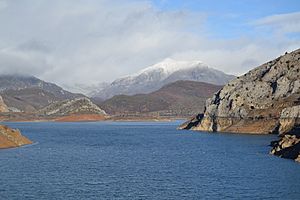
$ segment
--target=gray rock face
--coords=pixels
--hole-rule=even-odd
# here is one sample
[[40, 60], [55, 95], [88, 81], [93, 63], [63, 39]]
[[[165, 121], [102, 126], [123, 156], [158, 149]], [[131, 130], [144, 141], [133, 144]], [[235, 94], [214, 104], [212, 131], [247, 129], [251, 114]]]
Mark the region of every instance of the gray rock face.
[[91, 102], [91, 100], [87, 98], [75, 98], [77, 99], [70, 100], [66, 100], [54, 103], [40, 110], [39, 112], [41, 115], [52, 116], [64, 116], [72, 114], [95, 114], [106, 115], [105, 111], [104, 111], [98, 107], [98, 106]]
[[[282, 135], [289, 133], [289, 134], [293, 133], [297, 135], [298, 131], [300, 136], [300, 106], [292, 106], [294, 107], [289, 107], [282, 110], [279, 122], [280, 123], [279, 130], [279, 134]], [[299, 125], [299, 130], [297, 129], [298, 127]]]
[[282, 136], [280, 140], [272, 142], [271, 145], [273, 147], [270, 153], [277, 156], [284, 158], [292, 159], [298, 162], [300, 162], [300, 139], [299, 135], [288, 135], [290, 134]]
[[285, 158], [293, 159], [300, 162], [300, 49], [286, 54], [274, 60], [264, 64], [254, 69], [230, 82], [210, 99], [206, 103], [205, 113], [196, 117], [180, 126], [179, 129], [187, 129], [205, 131], [220, 131], [238, 133], [253, 133], [258, 134], [277, 133], [281, 138], [277, 141], [272, 142], [272, 154]]
[[270, 153], [276, 155], [280, 157], [292, 159], [296, 161], [300, 162], [300, 106], [292, 106], [294, 107], [289, 107], [284, 109], [281, 113], [279, 129], [280, 139], [271, 143], [272, 149]]
[[236, 76], [226, 74], [222, 72], [212, 68], [210, 68], [205, 64], [198, 61], [178, 61], [167, 59], [167, 60], [147, 68], [136, 74], [123, 78], [116, 80], [109, 85], [98, 91], [93, 93], [93, 97], [96, 97], [104, 99], [108, 99], [116, 95], [125, 95], [144, 94], [149, 93], [155, 91], [168, 84], [176, 81], [183, 80], [195, 81], [208, 83], [218, 85], [223, 85], [227, 83]]
[[[269, 133], [274, 132], [278, 124], [282, 109], [300, 104], [300, 49], [293, 52], [288, 53], [274, 60], [264, 64], [250, 71], [244, 75], [235, 79], [227, 84], [206, 103], [206, 108], [203, 116], [197, 125], [189, 128], [194, 130], [213, 131], [219, 131], [261, 133]], [[261, 119], [269, 119], [267, 124]], [[187, 127], [183, 125], [179, 128], [183, 129]], [[258, 123], [264, 123], [260, 125]]]
[[299, 118], [300, 116], [300, 105], [296, 106], [290, 107], [288, 107], [282, 110], [281, 114], [281, 118]]

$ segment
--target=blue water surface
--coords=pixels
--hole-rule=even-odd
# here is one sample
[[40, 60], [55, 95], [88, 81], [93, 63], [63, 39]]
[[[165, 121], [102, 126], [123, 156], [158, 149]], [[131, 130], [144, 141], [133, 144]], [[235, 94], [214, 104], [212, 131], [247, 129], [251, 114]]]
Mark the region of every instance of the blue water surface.
[[275, 140], [276, 136], [263, 136], [232, 134], [202, 133], [190, 131], [179, 131], [175, 129], [180, 122], [96, 122], [94, 123], [6, 123], [11, 127], [20, 129], [22, 133], [35, 142], [35, 144], [20, 148], [0, 150], [0, 199], [124, 199], [176, 199], [180, 200], [185, 199], [300, 199], [300, 165], [293, 161], [279, 158], [268, 154], [270, 141]]

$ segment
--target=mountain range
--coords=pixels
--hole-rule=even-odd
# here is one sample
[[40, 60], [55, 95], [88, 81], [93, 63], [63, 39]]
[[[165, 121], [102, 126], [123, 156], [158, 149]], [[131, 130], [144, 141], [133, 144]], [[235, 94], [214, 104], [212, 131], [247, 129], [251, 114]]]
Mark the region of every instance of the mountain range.
[[180, 80], [186, 80], [202, 82], [218, 85], [223, 85], [234, 78], [235, 76], [226, 74], [218, 70], [209, 67], [205, 64], [200, 61], [178, 61], [168, 58], [163, 61], [152, 66], [146, 68], [142, 70], [135, 74], [122, 78], [118, 79], [114, 81], [110, 84], [104, 87], [99, 90], [92, 93], [92, 97], [105, 100], [110, 98], [116, 95], [125, 95], [146, 94], [155, 91], [168, 84]]
[[0, 94], [2, 97], [4, 102], [8, 107], [9, 110], [13, 112], [34, 112], [54, 102], [81, 97], [85, 95], [72, 93], [63, 89], [55, 84], [43, 81], [33, 76], [11, 75], [0, 75]]
[[[18, 118], [26, 119], [29, 115], [31, 120], [37, 117], [48, 118], [59, 117], [70, 115], [85, 115], [94, 114], [103, 116], [107, 113], [111, 115], [121, 115], [125, 116], [133, 114], [138, 115], [144, 114], [148, 115], [169, 116], [188, 116], [198, 113], [204, 106], [206, 99], [221, 88], [221, 85], [225, 84], [234, 77], [212, 68], [199, 61], [176, 61], [171, 59], [167, 59], [162, 62], [146, 68], [137, 73], [127, 77], [119, 79], [109, 84], [99, 84], [100, 91], [95, 92], [91, 99], [82, 94], [70, 92], [55, 84], [47, 82], [33, 76], [17, 75], [0, 75], [0, 94], [2, 117], [11, 119]], [[95, 86], [92, 86], [82, 90], [85, 92]], [[83, 85], [74, 85], [74, 87], [80, 87]], [[8, 115], [3, 113], [11, 113]], [[50, 117], [48, 113], [52, 113]]]
[[98, 103], [98, 105], [111, 115], [138, 115], [143, 114], [165, 116], [189, 116], [197, 113], [203, 110], [206, 101], [208, 97], [209, 97], [219, 90], [223, 86], [219, 86], [207, 83], [192, 81], [188, 81], [177, 81], [173, 83], [168, 84], [164, 86], [160, 89], [156, 91], [152, 92], [148, 94], [138, 94], [130, 96], [128, 95], [117, 95], [103, 102]]

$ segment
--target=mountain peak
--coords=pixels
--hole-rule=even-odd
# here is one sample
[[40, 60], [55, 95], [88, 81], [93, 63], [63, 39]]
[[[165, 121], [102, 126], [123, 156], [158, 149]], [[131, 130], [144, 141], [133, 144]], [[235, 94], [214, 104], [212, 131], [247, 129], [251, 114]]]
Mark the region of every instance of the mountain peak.
[[168, 58], [161, 62], [157, 63], [138, 72], [129, 76], [122, 78], [116, 80], [106, 87], [100, 90], [93, 93], [93, 97], [99, 97], [103, 99], [107, 99], [115, 95], [125, 94], [128, 95], [139, 94], [143, 93], [143, 94], [152, 92], [158, 89], [167, 84], [180, 80], [186, 80], [203, 82], [217, 85], [221, 85], [225, 84], [230, 80], [234, 79], [234, 76], [226, 74], [225, 73], [210, 67], [202, 62], [198, 60], [188, 61], [180, 61]]
[[170, 74], [176, 71], [192, 68], [196, 67], [203, 68], [208, 68], [208, 65], [204, 64], [202, 61], [196, 60], [188, 61], [176, 60], [171, 58], [167, 58], [162, 61], [158, 63], [148, 67], [140, 71], [139, 74], [154, 71], [162, 71], [168, 74]]

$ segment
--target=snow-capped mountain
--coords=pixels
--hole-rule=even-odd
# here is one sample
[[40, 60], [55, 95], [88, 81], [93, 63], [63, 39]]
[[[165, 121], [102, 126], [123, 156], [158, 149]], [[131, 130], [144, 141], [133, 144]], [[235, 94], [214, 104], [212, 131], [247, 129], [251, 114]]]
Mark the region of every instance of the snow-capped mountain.
[[93, 93], [93, 97], [99, 97], [97, 98], [107, 99], [113, 96], [122, 94], [131, 95], [142, 93], [149, 93], [159, 89], [166, 84], [174, 82], [180, 80], [187, 80], [203, 82], [218, 85], [223, 85], [234, 78], [234, 76], [226, 74], [218, 70], [209, 67], [205, 64], [200, 61], [178, 61], [168, 58], [163, 61], [152, 66], [146, 68], [135, 74], [122, 78], [116, 80], [109, 85], [98, 91]]

